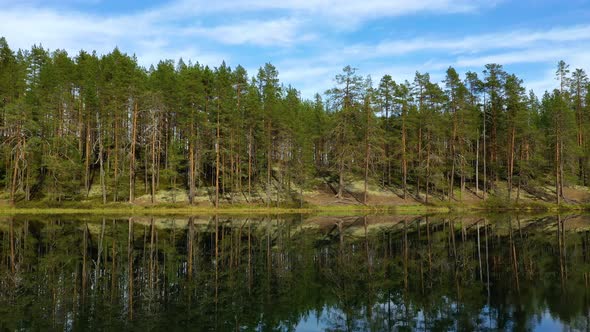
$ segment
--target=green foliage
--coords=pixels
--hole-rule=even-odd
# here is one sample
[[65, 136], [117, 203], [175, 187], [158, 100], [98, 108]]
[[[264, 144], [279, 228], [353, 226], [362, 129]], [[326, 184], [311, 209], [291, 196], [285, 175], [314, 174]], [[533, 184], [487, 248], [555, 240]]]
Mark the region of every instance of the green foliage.
[[94, 199], [98, 192], [108, 201], [122, 202], [147, 194], [155, 196], [158, 190], [187, 191], [192, 203], [198, 191], [210, 198], [217, 189], [224, 204], [236, 204], [236, 197], [245, 197], [251, 204], [301, 201], [301, 191], [325, 186], [324, 179], [345, 199], [347, 181], [366, 175], [367, 181], [397, 193], [402, 186], [404, 199], [460, 201], [468, 191], [481, 191], [485, 177], [487, 194], [511, 196], [512, 191], [498, 192], [499, 183], [507, 182], [516, 187], [545, 186], [558, 180], [564, 185], [587, 185], [590, 177], [590, 121], [588, 79], [583, 69], [570, 70], [566, 63], [560, 62], [557, 69], [558, 89], [546, 93], [540, 102], [532, 92], [527, 95], [522, 80], [497, 64], [486, 64], [481, 80], [475, 72], [467, 72], [463, 80], [455, 68], [449, 67], [443, 82], [433, 82], [429, 74], [417, 72], [413, 81], [396, 82], [392, 76], [385, 74], [374, 88], [370, 78], [360, 76], [355, 68], [347, 66], [335, 77], [335, 86], [323, 96], [316, 94], [312, 100], [305, 100], [296, 88], [281, 84], [278, 68], [267, 62], [251, 77], [241, 65], [233, 68], [223, 62], [214, 68], [191, 62], [163, 60], [148, 69], [139, 66], [135, 57], [122, 53], [118, 48], [103, 56], [83, 51], [72, 57], [62, 50], [50, 51], [36, 45], [29, 50], [12, 51], [4, 38], [0, 38], [0, 130], [3, 138], [0, 152], [0, 184], [12, 201]]

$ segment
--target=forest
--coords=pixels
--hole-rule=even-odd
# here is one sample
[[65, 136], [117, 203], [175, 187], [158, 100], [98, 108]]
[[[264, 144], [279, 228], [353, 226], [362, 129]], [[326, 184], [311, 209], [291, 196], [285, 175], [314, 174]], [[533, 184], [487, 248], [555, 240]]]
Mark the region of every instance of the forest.
[[31, 201], [60, 202], [94, 199], [97, 203], [134, 202], [143, 196], [147, 203], [159, 203], [158, 192], [179, 193], [174, 198], [194, 205], [203, 196], [212, 207], [239, 202], [272, 206], [302, 201], [303, 193], [327, 187], [337, 199], [352, 195], [346, 187], [355, 180], [364, 184], [357, 199], [366, 204], [370, 186], [396, 191], [401, 198], [411, 197], [427, 204], [434, 197], [459, 202], [467, 191], [483, 199], [497, 195], [517, 203], [525, 191], [559, 204], [572, 201], [563, 190], [569, 186], [588, 186], [590, 161], [590, 105], [589, 82], [585, 71], [559, 61], [555, 69], [555, 89], [538, 96], [526, 89], [522, 79], [504, 70], [501, 64], [488, 64], [478, 72], [468, 71], [463, 77], [450, 66], [443, 81], [434, 83], [428, 73], [416, 72], [413, 81], [397, 81], [388, 74], [376, 80], [359, 75], [356, 68], [348, 66], [334, 76], [333, 87], [307, 101], [296, 88], [280, 83], [278, 68], [267, 62], [255, 73], [247, 73], [243, 66], [231, 67], [224, 62], [213, 68], [194, 62], [163, 60], [147, 69], [139, 65], [137, 59], [116, 49], [105, 55], [80, 51], [75, 57], [62, 50], [51, 51], [36, 45], [27, 50], [12, 50], [5, 38], [0, 38], [0, 196], [11, 206]]

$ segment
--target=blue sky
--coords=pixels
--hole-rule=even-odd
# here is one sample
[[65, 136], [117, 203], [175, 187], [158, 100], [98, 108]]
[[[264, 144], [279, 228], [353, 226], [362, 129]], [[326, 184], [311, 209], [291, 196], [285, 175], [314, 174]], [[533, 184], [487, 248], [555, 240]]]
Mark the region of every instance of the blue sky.
[[539, 93], [557, 86], [554, 76], [556, 62], [563, 59], [573, 68], [590, 69], [590, 0], [311, 0], [130, 0], [0, 0], [0, 35], [5, 36], [13, 49], [26, 48], [39, 43], [52, 50], [60, 48], [74, 56], [81, 49], [107, 53], [116, 46], [125, 52], [136, 55], [140, 64], [147, 67], [163, 59], [185, 59], [217, 67], [223, 59], [233, 67], [241, 63], [252, 76], [265, 62], [271, 62], [277, 67], [281, 81], [300, 89], [303, 97], [308, 98], [333, 86], [333, 78], [346, 64], [358, 68], [360, 74], [371, 75], [375, 83], [385, 74], [391, 74], [396, 81], [411, 80], [417, 71], [430, 73], [433, 81], [441, 81], [448, 66], [452, 66], [462, 73], [469, 70], [481, 72], [486, 63], [499, 63], [525, 80], [525, 85]]

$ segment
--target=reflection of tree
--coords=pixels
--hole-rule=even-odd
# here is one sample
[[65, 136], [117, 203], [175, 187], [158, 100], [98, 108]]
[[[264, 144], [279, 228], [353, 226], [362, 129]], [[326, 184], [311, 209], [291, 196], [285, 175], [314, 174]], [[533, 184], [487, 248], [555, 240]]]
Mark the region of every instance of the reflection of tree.
[[299, 216], [239, 219], [217, 216], [207, 220], [197, 218], [181, 219], [136, 218], [124, 220], [13, 217], [0, 224], [0, 320], [3, 328], [40, 330], [87, 329], [188, 329], [197, 326], [202, 330], [269, 330], [292, 331], [304, 318], [311, 322], [317, 316], [320, 328], [331, 331], [454, 330], [503, 329], [531, 330], [546, 312], [574, 328], [583, 329], [589, 325], [590, 294], [588, 290], [590, 267], [589, 232], [575, 233], [567, 230], [568, 217], [527, 218], [503, 216], [485, 218], [453, 217], [403, 218], [398, 222], [374, 227], [370, 217], [336, 219], [332, 228], [308, 228]]

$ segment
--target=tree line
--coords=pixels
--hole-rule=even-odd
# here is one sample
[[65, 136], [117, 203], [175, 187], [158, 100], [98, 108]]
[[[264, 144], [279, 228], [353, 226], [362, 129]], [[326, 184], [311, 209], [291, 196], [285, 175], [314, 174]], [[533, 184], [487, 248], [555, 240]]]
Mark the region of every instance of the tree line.
[[72, 57], [62, 50], [50, 51], [35, 45], [29, 50], [12, 51], [4, 38], [0, 38], [0, 183], [9, 202], [37, 200], [67, 201], [84, 199], [96, 192], [103, 203], [130, 201], [147, 194], [156, 203], [158, 190], [184, 190], [191, 205], [199, 195], [208, 195], [215, 206], [244, 197], [246, 201], [275, 205], [302, 196], [303, 191], [326, 183], [340, 199], [348, 194], [346, 184], [355, 179], [364, 180], [363, 202], [367, 202], [369, 184], [398, 191], [401, 197], [429, 202], [433, 196], [459, 202], [467, 191], [480, 197], [499, 194], [517, 202], [524, 191], [538, 195], [547, 194], [541, 188], [551, 185], [556, 202], [568, 201], [563, 189], [567, 185], [588, 185], [590, 148], [586, 133], [590, 132], [590, 85], [584, 69], [572, 70], [561, 60], [556, 67], [556, 88], [539, 98], [526, 90], [521, 79], [498, 64], [487, 64], [481, 73], [468, 71], [463, 77], [450, 66], [443, 82], [433, 82], [429, 74], [417, 72], [413, 81], [396, 81], [388, 74], [375, 83], [349, 66], [335, 76], [333, 88], [306, 101], [295, 87], [282, 85], [277, 68], [268, 62], [251, 77], [242, 66], [232, 68], [224, 62], [214, 68], [198, 63], [164, 60], [148, 68], [141, 67], [135, 58], [116, 49], [105, 55], [83, 51]]

